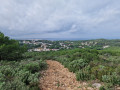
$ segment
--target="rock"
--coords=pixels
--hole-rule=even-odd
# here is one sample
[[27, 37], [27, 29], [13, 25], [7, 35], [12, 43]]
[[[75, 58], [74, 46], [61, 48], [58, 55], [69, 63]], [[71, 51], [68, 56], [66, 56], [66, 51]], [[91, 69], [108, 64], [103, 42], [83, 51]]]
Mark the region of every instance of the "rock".
[[83, 84], [84, 86], [87, 85], [84, 81]]
[[116, 90], [120, 90], [120, 87], [117, 87]]
[[87, 90], [93, 90], [93, 88], [89, 87], [88, 86]]
[[96, 83], [92, 84], [93, 87], [100, 88], [102, 85], [99, 83]]

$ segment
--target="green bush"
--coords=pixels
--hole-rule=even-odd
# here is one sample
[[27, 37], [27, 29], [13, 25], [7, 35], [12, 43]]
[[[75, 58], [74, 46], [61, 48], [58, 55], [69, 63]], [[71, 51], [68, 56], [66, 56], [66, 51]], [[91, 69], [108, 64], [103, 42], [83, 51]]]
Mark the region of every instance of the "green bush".
[[38, 86], [39, 78], [40, 73], [34, 73], [36, 74], [31, 74], [28, 78], [28, 80], [30, 87]]
[[18, 78], [18, 79], [26, 84], [28, 84], [28, 77], [32, 74], [28, 71], [20, 70], [22, 71], [18, 71], [16, 74], [16, 78]]
[[47, 65], [45, 61], [41, 60], [37, 63], [39, 63], [40, 70], [46, 69], [47, 67]]
[[117, 85], [115, 84], [120, 85], [120, 76], [118, 75], [114, 72], [112, 75], [106, 75], [102, 76], [102, 81], [108, 83], [112, 83], [113, 85]]
[[1, 65], [0, 68], [0, 90], [39, 90], [39, 86], [38, 86], [40, 74], [39, 70], [40, 71], [46, 68], [47, 66], [46, 62], [42, 60], [29, 60], [25, 59], [27, 60], [15, 61], [17, 62], [13, 61], [1, 61], [0, 64]]
[[118, 75], [120, 75], [120, 63], [115, 70]]
[[69, 65], [68, 69], [73, 72], [75, 72], [81, 69], [87, 65], [89, 64], [83, 59], [78, 59], [80, 60], [73, 60], [73, 61], [69, 63]]
[[76, 74], [76, 78], [78, 81], [82, 80], [80, 81], [90, 80], [91, 78], [90, 79], [90, 74], [88, 72], [82, 71], [78, 71]]
[[22, 57], [22, 53], [23, 53], [28, 49], [24, 46], [20, 46], [18, 41], [8, 38], [10, 37], [4, 36], [4, 34], [0, 32], [0, 60], [17, 60], [21, 58]]
[[62, 57], [56, 57], [57, 62], [58, 61], [67, 68], [68, 68], [68, 67], [70, 60], [64, 56], [60, 56]]
[[24, 67], [24, 68], [26, 71], [30, 71], [32, 73], [38, 72], [40, 69], [39, 63], [37, 62], [31, 62], [33, 63], [26, 64]]
[[92, 67], [91, 72], [91, 73], [95, 75], [96, 78], [102, 81], [102, 76], [104, 75], [108, 75], [112, 73], [113, 72], [113, 68], [104, 66], [103, 65], [100, 65]]
[[90, 80], [95, 80], [95, 76], [92, 74], [91, 73], [91, 69], [89, 65], [87, 66], [83, 69], [77, 72], [76, 74], [76, 78], [78, 81], [83, 80], [81, 81]]
[[37, 61], [31, 62], [27, 64], [25, 64], [24, 69], [31, 72], [32, 73], [34, 73], [44, 69], [48, 66], [47, 65], [44, 61], [40, 60], [41, 61]]
[[12, 82], [8, 82], [4, 85], [6, 86], [3, 86], [3, 90], [29, 90], [29, 88], [30, 87], [26, 86], [26, 84], [22, 82], [18, 79], [14, 79]]
[[115, 86], [114, 88], [113, 84], [109, 83], [105, 83], [103, 87], [102, 85], [99, 89], [100, 90], [115, 90]]
[[104, 86], [102, 86], [98, 89], [101, 90], [106, 90]]

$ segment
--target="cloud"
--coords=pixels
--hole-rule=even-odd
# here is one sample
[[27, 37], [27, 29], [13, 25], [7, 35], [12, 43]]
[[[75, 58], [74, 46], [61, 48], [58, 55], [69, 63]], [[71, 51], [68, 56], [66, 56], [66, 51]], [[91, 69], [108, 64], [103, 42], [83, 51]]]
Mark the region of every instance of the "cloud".
[[114, 37], [110, 37], [112, 38], [117, 37], [119, 36], [114, 36], [119, 32], [120, 27], [119, 22], [120, 24], [120, 17], [119, 19], [120, 11], [119, 0], [99, 0], [101, 1], [95, 0], [24, 0], [26, 1], [20, 0], [0, 0], [0, 26], [0, 30], [5, 33], [5, 34], [14, 38], [29, 38], [33, 37], [40, 38], [109, 38], [112, 33]]

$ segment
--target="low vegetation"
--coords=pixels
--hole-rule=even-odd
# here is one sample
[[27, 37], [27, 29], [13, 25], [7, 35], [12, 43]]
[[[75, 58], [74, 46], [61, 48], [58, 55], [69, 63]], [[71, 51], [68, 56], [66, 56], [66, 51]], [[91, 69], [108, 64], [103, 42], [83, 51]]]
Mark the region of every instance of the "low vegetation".
[[0, 33], [0, 90], [39, 90], [39, 88], [38, 83], [39, 85], [40, 71], [41, 71], [47, 67], [47, 65], [45, 61], [39, 58], [35, 58], [33, 55], [32, 57], [26, 54], [25, 53], [26, 50], [25, 46], [20, 46], [18, 42], [14, 40], [8, 39], [10, 38], [3, 35], [5, 34]]
[[115, 86], [119, 86], [120, 84], [120, 48], [118, 47], [112, 47], [102, 50], [87, 48], [83, 49], [75, 48], [77, 49], [62, 50], [54, 52], [55, 51], [45, 52], [25, 52], [26, 50], [25, 46], [19, 46], [18, 42], [14, 40], [9, 39], [8, 37], [4, 36], [4, 34], [0, 33], [0, 79], [0, 89], [3, 90], [21, 90], [19, 89], [26, 90], [39, 90], [38, 84], [39, 82], [38, 81], [40, 77], [40, 71], [41, 71], [47, 67], [45, 60], [54, 60], [58, 61], [62, 64], [72, 72], [73, 72], [76, 74], [76, 78], [78, 81], [82, 81], [97, 80], [101, 82], [104, 82], [104, 86], [100, 87], [100, 90], [112, 90]]
[[0, 64], [1, 64], [0, 67], [0, 89], [3, 90], [39, 90], [38, 84], [39, 84], [40, 71], [44, 69], [45, 67], [46, 69], [46, 62], [45, 62], [42, 60], [33, 60], [25, 59], [27, 60], [15, 61], [1, 61]]
[[104, 82], [104, 86], [100, 88], [104, 88], [103, 87], [106, 89], [111, 90], [116, 86], [119, 86], [120, 84], [120, 56], [120, 52], [114, 50], [114, 51], [110, 49], [101, 50], [87, 49], [76, 49], [66, 50], [62, 50], [55, 52], [40, 52], [25, 53], [28, 54], [32, 54], [29, 56], [35, 56], [35, 58], [37, 58], [41, 57], [43, 59], [60, 61], [59, 62], [62, 64], [67, 68], [70, 70], [68, 71], [74, 72], [78, 81], [83, 81], [96, 80], [100, 82]]

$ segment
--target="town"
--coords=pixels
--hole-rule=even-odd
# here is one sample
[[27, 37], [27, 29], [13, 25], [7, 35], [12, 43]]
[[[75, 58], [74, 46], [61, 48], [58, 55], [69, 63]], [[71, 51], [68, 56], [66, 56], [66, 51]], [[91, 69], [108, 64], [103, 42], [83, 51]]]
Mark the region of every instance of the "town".
[[59, 41], [43, 40], [19, 40], [19, 43], [22, 45], [26, 44], [28, 47], [28, 51], [30, 52], [35, 51], [35, 52], [50, 51], [57, 51], [63, 49], [67, 49], [82, 48], [95, 48], [96, 46], [96, 49], [102, 49], [110, 47], [110, 45], [106, 43], [103, 43], [101, 44], [100, 40], [84, 40], [76, 41], [64, 40], [62, 41], [63, 40]]

